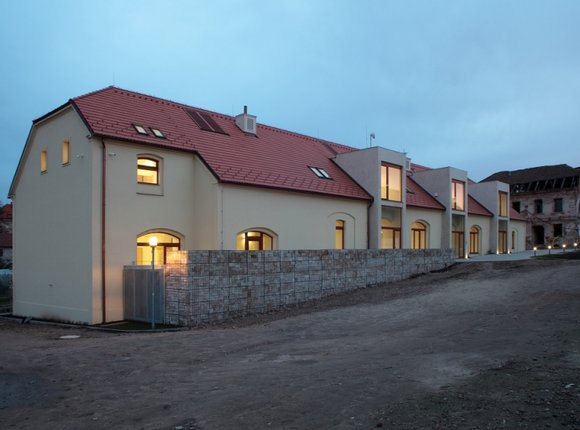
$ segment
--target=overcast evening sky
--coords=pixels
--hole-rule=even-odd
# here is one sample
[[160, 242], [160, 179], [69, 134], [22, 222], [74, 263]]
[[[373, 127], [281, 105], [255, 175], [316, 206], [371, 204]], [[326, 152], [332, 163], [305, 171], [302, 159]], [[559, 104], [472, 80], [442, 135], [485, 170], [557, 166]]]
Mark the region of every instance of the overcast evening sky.
[[32, 121], [76, 96], [112, 85], [227, 114], [237, 115], [246, 104], [259, 122], [356, 147], [367, 147], [371, 131], [377, 135], [374, 144], [398, 151], [406, 151], [413, 162], [434, 167], [452, 166], [466, 170], [476, 182], [497, 171], [564, 163], [580, 167], [580, 1], [432, 0], [419, 1], [359, 0], [290, 0], [156, 1], [21, 0], [2, 2], [0, 9], [0, 149], [0, 200], [4, 202]]

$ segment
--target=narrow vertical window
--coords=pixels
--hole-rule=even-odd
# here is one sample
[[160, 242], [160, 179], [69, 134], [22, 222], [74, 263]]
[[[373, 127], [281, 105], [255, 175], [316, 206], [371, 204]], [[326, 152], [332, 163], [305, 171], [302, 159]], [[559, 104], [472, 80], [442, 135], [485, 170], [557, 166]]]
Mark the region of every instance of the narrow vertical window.
[[154, 159], [148, 158], [138, 158], [137, 169], [137, 182], [142, 184], [146, 184], [159, 185], [159, 161]]
[[452, 180], [452, 209], [461, 211], [465, 210], [465, 184], [460, 181]]
[[506, 192], [501, 192], [500, 190], [499, 195], [499, 216], [506, 217], [508, 216], [507, 208], [508, 206], [508, 196]]
[[62, 164], [65, 165], [70, 163], [70, 143], [67, 139], [63, 141], [62, 150]]
[[555, 198], [554, 201], [554, 212], [560, 213], [563, 212], [563, 199], [561, 198]]
[[535, 213], [538, 214], [542, 214], [543, 212], [543, 203], [542, 199], [538, 199], [534, 201]]
[[420, 222], [416, 222], [411, 225], [411, 241], [412, 249], [426, 249], [427, 245], [426, 244], [427, 231], [426, 226]]
[[345, 226], [345, 222], [342, 220], [337, 220], [335, 226], [335, 248], [338, 249], [345, 249], [344, 234]]
[[40, 165], [41, 169], [41, 173], [43, 173], [47, 172], [47, 150], [45, 149], [44, 148], [41, 152]]
[[381, 198], [384, 199], [394, 201], [402, 201], [402, 167], [388, 164], [383, 164], [381, 167]]

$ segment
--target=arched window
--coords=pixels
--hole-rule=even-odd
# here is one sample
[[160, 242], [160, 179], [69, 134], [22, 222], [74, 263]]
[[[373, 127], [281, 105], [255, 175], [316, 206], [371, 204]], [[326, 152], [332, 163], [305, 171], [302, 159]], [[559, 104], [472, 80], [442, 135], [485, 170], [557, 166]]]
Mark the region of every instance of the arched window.
[[470, 229], [470, 246], [469, 253], [472, 254], [479, 254], [480, 252], [480, 229], [476, 226], [472, 226]]
[[151, 232], [146, 234], [142, 235], [137, 238], [137, 256], [136, 263], [139, 265], [144, 265], [151, 264], [152, 254], [152, 250], [149, 244], [149, 239], [154, 236], [157, 237], [158, 243], [155, 249], [155, 265], [162, 265], [166, 263], [167, 250], [180, 250], [180, 239], [173, 235], [163, 232]]
[[142, 184], [159, 185], [159, 160], [149, 157], [139, 156], [137, 162], [137, 183]]
[[427, 249], [427, 230], [426, 225], [421, 222], [416, 222], [411, 225], [411, 229], [412, 249]]
[[335, 248], [338, 249], [344, 249], [345, 247], [345, 221], [343, 220], [336, 220], [335, 225]]
[[241, 233], [237, 235], [236, 246], [236, 250], [248, 250], [252, 251], [263, 250], [273, 250], [273, 237], [265, 232], [259, 231], [247, 231]]

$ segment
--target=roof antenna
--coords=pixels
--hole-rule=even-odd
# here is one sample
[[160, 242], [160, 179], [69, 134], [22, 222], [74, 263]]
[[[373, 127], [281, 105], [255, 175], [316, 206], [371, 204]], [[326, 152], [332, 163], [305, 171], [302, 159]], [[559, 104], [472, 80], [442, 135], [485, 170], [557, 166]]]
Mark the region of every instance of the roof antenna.
[[376, 137], [374, 132], [371, 132], [369, 136], [369, 147], [371, 147], [372, 146], [372, 142]]

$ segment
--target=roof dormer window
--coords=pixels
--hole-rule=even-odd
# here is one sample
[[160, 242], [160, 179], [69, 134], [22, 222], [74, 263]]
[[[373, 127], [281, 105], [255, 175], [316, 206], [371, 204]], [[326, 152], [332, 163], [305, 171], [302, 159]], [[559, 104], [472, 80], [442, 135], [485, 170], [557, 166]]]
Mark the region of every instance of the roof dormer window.
[[147, 130], [143, 126], [135, 124], [133, 124], [133, 126], [137, 132], [138, 133], [142, 135], [148, 135], [148, 134]]
[[156, 128], [150, 128], [151, 132], [153, 133], [155, 137], [161, 138], [165, 138], [166, 137], [162, 131]]
[[309, 167], [314, 174], [318, 177], [322, 179], [332, 179], [330, 175], [322, 168], [309, 166]]

